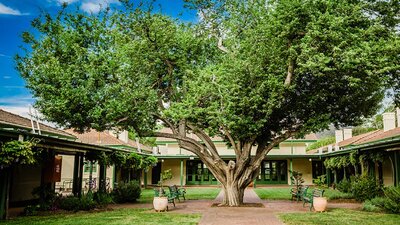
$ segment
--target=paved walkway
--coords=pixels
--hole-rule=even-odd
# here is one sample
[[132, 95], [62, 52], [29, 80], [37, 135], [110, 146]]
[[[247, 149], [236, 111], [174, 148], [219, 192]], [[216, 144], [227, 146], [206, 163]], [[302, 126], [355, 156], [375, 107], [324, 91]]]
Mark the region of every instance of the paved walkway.
[[[279, 221], [272, 210], [268, 210], [268, 208], [244, 207], [210, 207], [203, 215], [202, 219], [200, 221], [199, 225], [221, 225], [225, 224], [234, 225], [250, 224], [255, 225], [279, 225], [284, 223]], [[254, 191], [252, 188], [246, 188], [244, 195], [244, 203], [263, 203], [263, 202]], [[223, 197], [223, 192], [222, 190], [214, 201], [215, 202], [221, 202]]]

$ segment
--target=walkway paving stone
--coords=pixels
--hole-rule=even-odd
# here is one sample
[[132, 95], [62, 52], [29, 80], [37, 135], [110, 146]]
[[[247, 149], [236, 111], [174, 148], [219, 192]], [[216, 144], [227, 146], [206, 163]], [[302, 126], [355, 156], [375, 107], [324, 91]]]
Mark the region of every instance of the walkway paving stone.
[[[275, 215], [273, 211], [266, 208], [240, 207], [212, 207], [207, 210], [200, 221], [199, 225], [221, 225], [225, 224], [234, 225], [250, 224], [255, 225], [279, 225], [283, 224]], [[246, 188], [244, 195], [244, 203], [263, 203], [263, 202], [254, 191], [252, 188]], [[214, 201], [215, 202], [221, 202], [223, 198], [223, 192], [222, 190]]]

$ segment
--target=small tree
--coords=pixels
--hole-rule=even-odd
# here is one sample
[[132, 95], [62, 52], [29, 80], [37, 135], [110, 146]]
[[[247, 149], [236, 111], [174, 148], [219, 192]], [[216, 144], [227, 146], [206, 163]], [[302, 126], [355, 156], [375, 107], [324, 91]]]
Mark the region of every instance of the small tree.
[[291, 184], [296, 186], [296, 190], [300, 190], [302, 187], [304, 182], [305, 182], [302, 176], [302, 173], [301, 173], [297, 171], [291, 171], [292, 174], [290, 178], [291, 180]]

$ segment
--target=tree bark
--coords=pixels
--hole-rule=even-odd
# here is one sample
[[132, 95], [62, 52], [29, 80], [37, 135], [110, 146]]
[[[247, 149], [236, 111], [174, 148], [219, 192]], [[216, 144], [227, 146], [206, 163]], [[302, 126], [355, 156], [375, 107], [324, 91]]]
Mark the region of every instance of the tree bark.
[[[261, 164], [265, 157], [272, 148], [293, 135], [297, 132], [298, 126], [279, 134], [276, 137], [272, 137], [270, 141], [265, 140], [256, 142], [256, 137], [251, 137], [246, 140], [235, 140], [226, 127], [222, 126], [222, 133], [231, 144], [235, 151], [236, 158], [228, 163], [224, 162], [219, 154], [217, 149], [212, 140], [206, 133], [195, 125], [181, 120], [177, 125], [158, 115], [157, 119], [161, 120], [167, 127], [171, 128], [172, 133], [157, 132], [153, 133], [154, 137], [163, 137], [177, 140], [180, 147], [185, 149], [197, 155], [219, 182], [222, 184], [224, 195], [221, 205], [232, 206], [240, 206], [243, 202], [245, 188], [254, 180], [259, 173]], [[185, 134], [188, 130], [199, 138], [197, 140]], [[251, 155], [252, 147], [257, 144], [255, 155]]]

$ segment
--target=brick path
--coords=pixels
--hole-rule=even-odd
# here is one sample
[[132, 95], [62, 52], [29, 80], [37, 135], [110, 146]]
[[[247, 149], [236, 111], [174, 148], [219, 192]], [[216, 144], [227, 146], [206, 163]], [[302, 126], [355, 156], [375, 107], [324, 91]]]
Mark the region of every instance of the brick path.
[[[234, 225], [250, 224], [255, 225], [279, 225], [283, 223], [278, 220], [273, 211], [267, 208], [263, 208], [243, 207], [239, 208], [235, 207], [210, 207], [203, 215], [202, 219], [200, 221], [199, 225], [221, 225], [225, 224]], [[247, 203], [264, 203], [257, 195], [252, 188], [246, 188], [244, 195], [244, 202]], [[222, 190], [214, 201], [215, 202], [221, 202], [223, 195]]]

